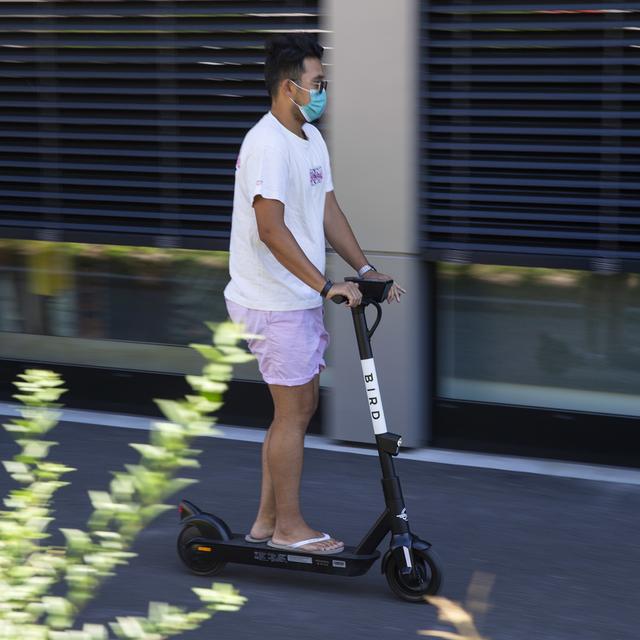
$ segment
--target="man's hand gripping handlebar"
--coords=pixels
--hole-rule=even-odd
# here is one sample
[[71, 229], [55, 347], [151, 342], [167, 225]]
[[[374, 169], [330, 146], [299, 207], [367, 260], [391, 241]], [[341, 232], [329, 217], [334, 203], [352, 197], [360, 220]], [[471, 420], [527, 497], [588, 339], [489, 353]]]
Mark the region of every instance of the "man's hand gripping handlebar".
[[327, 299], [331, 299], [334, 303], [341, 304], [346, 301], [348, 307], [353, 308], [359, 306], [362, 301], [362, 293], [357, 283], [348, 281], [340, 283], [334, 283], [326, 295]]

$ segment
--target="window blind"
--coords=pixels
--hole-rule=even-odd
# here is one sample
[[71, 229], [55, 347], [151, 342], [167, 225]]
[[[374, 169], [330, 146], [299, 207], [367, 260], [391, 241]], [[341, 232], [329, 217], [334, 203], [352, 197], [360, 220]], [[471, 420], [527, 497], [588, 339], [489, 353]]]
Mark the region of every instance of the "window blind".
[[420, 241], [426, 259], [460, 262], [485, 262], [608, 270], [639, 270], [640, 253], [640, 2], [520, 1], [516, 2], [433, 0], [421, 3], [420, 50], [421, 72], [420, 111]]
[[204, 1], [68, 1], [32, 2], [0, 2], [0, 236], [50, 240], [227, 249], [229, 237], [235, 161], [243, 135], [269, 107], [263, 79], [264, 41], [269, 32], [318, 31], [318, 0]]

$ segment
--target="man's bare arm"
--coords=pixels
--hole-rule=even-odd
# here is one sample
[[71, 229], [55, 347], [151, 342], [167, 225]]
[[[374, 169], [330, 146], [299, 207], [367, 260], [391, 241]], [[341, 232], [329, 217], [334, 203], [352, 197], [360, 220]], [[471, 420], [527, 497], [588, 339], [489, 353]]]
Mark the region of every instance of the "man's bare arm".
[[[356, 271], [360, 269], [368, 263], [345, 216], [340, 207], [333, 191], [326, 193], [324, 217], [324, 230], [326, 238], [335, 251]], [[389, 291], [387, 302], [400, 301], [400, 296], [406, 292], [395, 280]], [[369, 271], [363, 275], [365, 279], [390, 280], [391, 276], [375, 271]]]
[[[258, 196], [254, 200], [253, 206], [256, 216], [259, 238], [269, 249], [274, 256], [283, 266], [306, 284], [320, 293], [325, 286], [326, 278], [307, 257], [284, 222], [284, 204], [278, 200], [268, 199]], [[361, 294], [357, 286], [352, 283], [336, 283], [327, 294], [327, 299], [337, 295], [345, 295], [349, 301], [348, 306], [357, 306], [361, 300]]]
[[259, 236], [261, 241], [265, 243], [276, 259], [288, 270], [309, 286], [317, 291], [321, 291], [324, 286], [326, 279], [307, 257], [304, 253], [293, 235], [284, 222], [284, 204], [278, 200], [268, 199], [258, 196], [254, 200], [253, 206], [255, 211]]
[[329, 243], [336, 252], [356, 271], [365, 266], [368, 262], [360, 247], [350, 226], [336, 199], [334, 191], [330, 191], [326, 195], [324, 214], [324, 233]]

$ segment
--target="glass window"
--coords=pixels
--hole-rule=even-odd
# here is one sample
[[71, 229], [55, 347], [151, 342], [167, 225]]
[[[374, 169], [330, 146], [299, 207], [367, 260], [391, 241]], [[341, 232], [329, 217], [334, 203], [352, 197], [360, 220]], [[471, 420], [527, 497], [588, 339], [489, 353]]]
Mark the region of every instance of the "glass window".
[[438, 396], [444, 398], [634, 416], [640, 416], [640, 275], [625, 273], [605, 274], [570, 270], [442, 263], [438, 265], [437, 298], [438, 334]]
[[[222, 292], [228, 280], [228, 252], [14, 240], [0, 240], [0, 358], [179, 373], [200, 372], [203, 362], [201, 356], [187, 345], [192, 342], [210, 342], [211, 334], [204, 321], [220, 321], [228, 318]], [[252, 364], [242, 368], [240, 377], [255, 378], [257, 371]]]

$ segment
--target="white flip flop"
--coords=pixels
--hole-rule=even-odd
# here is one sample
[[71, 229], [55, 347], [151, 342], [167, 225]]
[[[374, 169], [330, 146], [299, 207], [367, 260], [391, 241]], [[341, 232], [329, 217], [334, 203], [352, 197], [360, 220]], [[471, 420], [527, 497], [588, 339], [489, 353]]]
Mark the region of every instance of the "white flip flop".
[[[322, 542], [332, 539], [332, 537], [327, 533], [323, 533], [323, 536], [305, 540], [285, 545], [274, 543], [271, 539], [266, 545], [275, 549], [291, 551], [301, 550], [300, 547], [313, 543]], [[307, 552], [318, 555], [331, 555], [339, 553], [344, 550], [344, 546], [341, 547], [343, 548], [323, 550], [310, 550]]]

